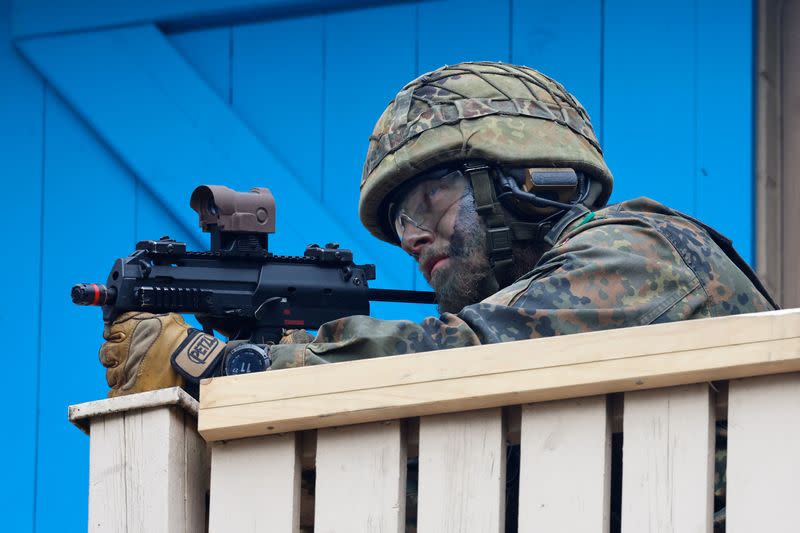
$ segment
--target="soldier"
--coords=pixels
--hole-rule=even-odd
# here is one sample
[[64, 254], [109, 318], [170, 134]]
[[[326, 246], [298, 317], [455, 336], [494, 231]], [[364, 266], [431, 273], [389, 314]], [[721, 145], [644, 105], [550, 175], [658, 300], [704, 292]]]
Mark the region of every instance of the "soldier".
[[[421, 76], [402, 89], [381, 116], [371, 137], [361, 181], [360, 218], [377, 238], [398, 245], [416, 259], [425, 278], [435, 290], [441, 315], [418, 322], [380, 320], [364, 316], [349, 317], [322, 325], [314, 339], [304, 332], [291, 332], [267, 350], [274, 369], [665, 322], [771, 310], [777, 307], [749, 268], [724, 237], [698, 221], [643, 197], [606, 207], [614, 183], [585, 109], [558, 82], [530, 68], [501, 63], [479, 62], [447, 66]], [[106, 367], [111, 396], [184, 383], [166, 359], [191, 335], [203, 335], [189, 328], [178, 315], [127, 314], [106, 329], [99, 358]]]
[[[274, 369], [665, 322], [771, 310], [777, 307], [753, 273], [724, 237], [698, 221], [643, 197], [606, 207], [613, 182], [585, 109], [557, 82], [530, 68], [484, 62], [447, 66], [421, 76], [402, 89], [380, 117], [371, 138], [361, 181], [360, 219], [374, 236], [399, 246], [416, 259], [425, 278], [435, 290], [441, 315], [418, 322], [385, 321], [359, 315], [324, 324], [313, 339], [303, 331], [288, 332], [280, 344], [267, 348]], [[178, 359], [192, 337], [205, 334], [189, 328], [178, 315], [126, 314], [106, 329], [101, 354], [112, 396], [183, 384], [181, 365], [169, 366], [169, 354]]]

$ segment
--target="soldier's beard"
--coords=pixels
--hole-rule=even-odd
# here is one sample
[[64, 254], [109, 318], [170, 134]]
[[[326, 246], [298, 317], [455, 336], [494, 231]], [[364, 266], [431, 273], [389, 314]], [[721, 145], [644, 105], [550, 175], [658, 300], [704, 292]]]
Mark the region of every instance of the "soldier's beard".
[[450, 259], [444, 268], [439, 268], [431, 275], [430, 284], [435, 291], [438, 308], [441, 313], [447, 312], [454, 313], [461, 311], [464, 307], [478, 302], [496, 292], [499, 288], [491, 268], [486, 250], [485, 232], [475, 208], [472, 196], [467, 194], [461, 204], [449, 246], [443, 246], [426, 250], [420, 258], [420, 264], [424, 264], [431, 257], [445, 255]]
[[[477, 303], [497, 292], [500, 288], [489, 262], [486, 243], [486, 229], [476, 211], [472, 195], [466, 195], [461, 203], [450, 244], [426, 250], [419, 258], [419, 263], [424, 264], [430, 257], [445, 256], [449, 257], [449, 264], [436, 270], [431, 276], [430, 283], [436, 294], [437, 305], [440, 313], [458, 313], [466, 306]], [[519, 278], [534, 268], [541, 257], [550, 247], [543, 242], [533, 243], [524, 243], [512, 242], [513, 265], [512, 280]]]

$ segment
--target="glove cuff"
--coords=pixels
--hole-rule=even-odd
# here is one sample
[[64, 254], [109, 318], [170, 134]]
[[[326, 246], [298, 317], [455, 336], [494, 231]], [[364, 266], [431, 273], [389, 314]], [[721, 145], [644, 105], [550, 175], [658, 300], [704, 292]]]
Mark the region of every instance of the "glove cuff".
[[188, 328], [187, 337], [171, 356], [172, 367], [189, 382], [195, 383], [204, 378], [211, 377], [223, 359], [222, 355], [226, 344], [215, 337], [193, 328]]

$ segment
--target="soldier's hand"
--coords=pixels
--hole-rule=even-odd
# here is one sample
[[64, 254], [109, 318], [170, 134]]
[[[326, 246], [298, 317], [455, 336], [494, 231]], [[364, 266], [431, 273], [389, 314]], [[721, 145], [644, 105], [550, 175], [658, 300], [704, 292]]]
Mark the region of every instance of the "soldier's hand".
[[306, 344], [313, 341], [314, 337], [305, 330], [301, 329], [284, 329], [283, 334], [278, 344]]
[[183, 386], [184, 380], [171, 366], [171, 357], [173, 353], [187, 337], [188, 326], [180, 315], [174, 313], [164, 314], [155, 314], [136, 312], [122, 314], [114, 323], [105, 326], [103, 336], [106, 341], [99, 350], [100, 362], [107, 368], [106, 375], [107, 382], [110, 388], [109, 396], [112, 397], [176, 386]]

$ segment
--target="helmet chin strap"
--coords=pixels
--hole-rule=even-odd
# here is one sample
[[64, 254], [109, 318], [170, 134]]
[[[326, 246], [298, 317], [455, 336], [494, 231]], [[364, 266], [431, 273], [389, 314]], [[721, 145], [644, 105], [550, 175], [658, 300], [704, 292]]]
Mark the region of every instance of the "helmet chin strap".
[[[563, 211], [538, 222], [525, 222], [514, 220], [507, 216], [502, 204], [503, 199], [514, 197], [529, 202], [545, 200], [534, 195], [520, 191], [511, 177], [503, 177], [502, 187], [506, 192], [497, 197], [491, 168], [485, 164], [466, 163], [463, 170], [471, 184], [477, 212], [487, 228], [486, 240], [488, 257], [495, 277], [500, 287], [506, 287], [515, 281], [512, 241], [539, 241], [554, 244], [547, 237], [553, 228], [563, 221]], [[581, 204], [564, 204], [547, 200], [548, 205], [562, 209], [567, 212], [578, 211], [574, 216], [566, 217], [572, 220], [589, 210]]]

